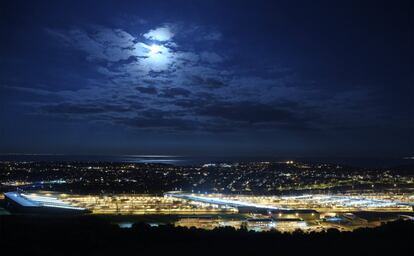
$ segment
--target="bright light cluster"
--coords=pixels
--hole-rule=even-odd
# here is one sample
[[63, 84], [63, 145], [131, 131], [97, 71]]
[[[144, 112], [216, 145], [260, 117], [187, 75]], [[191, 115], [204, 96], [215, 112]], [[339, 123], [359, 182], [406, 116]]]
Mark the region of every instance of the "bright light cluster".
[[28, 207], [48, 207], [59, 208], [75, 210], [86, 210], [83, 208], [72, 206], [58, 199], [58, 198], [46, 196], [42, 196], [35, 194], [26, 194], [15, 192], [9, 192], [4, 194], [6, 195], [6, 196], [17, 203], [23, 206]]

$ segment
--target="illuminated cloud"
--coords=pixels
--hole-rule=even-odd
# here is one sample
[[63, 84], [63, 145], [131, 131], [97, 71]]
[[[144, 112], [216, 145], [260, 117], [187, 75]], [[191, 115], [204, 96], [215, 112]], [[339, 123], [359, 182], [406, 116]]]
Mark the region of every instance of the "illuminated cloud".
[[156, 71], [160, 71], [168, 69], [170, 64], [174, 61], [174, 54], [171, 49], [163, 45], [151, 44], [153, 45], [147, 45], [141, 42], [141, 46], [147, 49], [145, 57], [140, 59], [139, 61], [142, 68], [148, 72], [152, 70]]
[[146, 39], [158, 41], [162, 42], [166, 41], [170, 41], [174, 36], [174, 34], [169, 26], [165, 26], [167, 27], [161, 27], [151, 30], [144, 34], [143, 35]]
[[118, 61], [127, 59], [131, 56], [131, 52], [134, 47], [134, 37], [122, 30], [118, 29], [114, 29], [98, 26], [93, 26], [87, 30], [81, 29], [74, 29], [70, 30], [66, 37], [69, 41], [69, 43], [83, 51], [88, 53], [88, 60], [98, 60]]

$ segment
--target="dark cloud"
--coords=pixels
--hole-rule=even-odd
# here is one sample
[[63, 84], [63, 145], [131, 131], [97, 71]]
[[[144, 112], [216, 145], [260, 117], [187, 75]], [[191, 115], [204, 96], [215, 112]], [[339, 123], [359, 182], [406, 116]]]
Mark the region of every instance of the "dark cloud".
[[199, 123], [193, 120], [180, 118], [166, 117], [162, 117], [156, 116], [158, 117], [142, 117], [128, 118], [120, 119], [116, 120], [116, 122], [135, 128], [143, 129], [148, 128], [152, 128], [165, 129], [173, 131], [194, 130], [198, 127]]
[[173, 102], [174, 105], [185, 108], [191, 108], [198, 107], [200, 104], [201, 103], [197, 100], [188, 99], [184, 99], [182, 100], [177, 100]]
[[178, 106], [184, 108], [200, 108], [210, 104], [211, 105], [217, 102], [217, 100], [214, 94], [204, 92], [200, 92], [195, 94], [190, 98], [182, 99], [177, 99], [172, 102], [175, 106]]
[[148, 109], [146, 110], [141, 112], [141, 115], [145, 117], [146, 118], [161, 118], [175, 116], [179, 113], [175, 112], [174, 112], [157, 109]]
[[153, 94], [151, 95], [157, 94], [157, 89], [154, 87], [136, 87], [136, 88], [140, 93], [149, 94]]
[[178, 96], [187, 97], [192, 93], [188, 90], [181, 88], [165, 88], [167, 89], [163, 89], [161, 94], [159, 96], [167, 98], [174, 98]]
[[64, 103], [60, 103], [62, 104], [48, 105], [41, 108], [48, 113], [59, 114], [93, 114], [111, 112], [129, 112], [131, 108], [120, 105], [110, 104], [86, 104]]
[[288, 122], [297, 119], [294, 114], [290, 111], [285, 109], [272, 107], [273, 106], [258, 103], [250, 102], [243, 102], [227, 103], [226, 102], [222, 103], [208, 106], [198, 109], [198, 114], [207, 116], [224, 118], [229, 120], [246, 122], [251, 123], [281, 122]]
[[173, 82], [170, 80], [166, 80], [150, 79], [146, 79], [142, 80], [142, 82], [149, 85], [153, 85], [153, 86], [158, 84], [159, 85], [165, 85], [170, 84]]
[[169, 70], [158, 70], [160, 71], [155, 70], [151, 70], [148, 72], [148, 76], [154, 78], [164, 77], [168, 77], [171, 73], [173, 71]]
[[[15, 99], [18, 97], [19, 101], [28, 103], [29, 102], [48, 102], [52, 103], [63, 99], [63, 98], [48, 91], [40, 90], [33, 89], [24, 87], [4, 87], [0, 86], [0, 102], [4, 103], [8, 102], [13, 103], [17, 103]], [[0, 83], [1, 85], [1, 80]]]
[[194, 86], [195, 85], [208, 88], [213, 89], [221, 88], [226, 86], [226, 84], [219, 80], [215, 78], [204, 78], [200, 76], [196, 75], [195, 75], [193, 76], [192, 77], [191, 82]]

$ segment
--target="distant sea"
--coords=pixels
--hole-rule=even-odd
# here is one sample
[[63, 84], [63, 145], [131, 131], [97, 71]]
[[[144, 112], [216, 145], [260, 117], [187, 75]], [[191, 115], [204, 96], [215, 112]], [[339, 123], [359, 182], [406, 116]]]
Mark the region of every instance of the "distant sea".
[[21, 162], [25, 161], [44, 162], [57, 162], [66, 161], [89, 162], [111, 162], [134, 163], [158, 163], [171, 164], [181, 166], [196, 166], [211, 163], [227, 163], [265, 161], [278, 162], [282, 162], [290, 160], [307, 163], [325, 163], [338, 164], [359, 167], [378, 167], [376, 168], [393, 167], [403, 165], [410, 165], [414, 166], [414, 158], [410, 157], [392, 158], [326, 158], [309, 157], [307, 158], [301, 157], [220, 157], [199, 157], [177, 156], [140, 155], [121, 155], [117, 156], [111, 155], [69, 155], [47, 154], [8, 154], [4, 155], [0, 155], [0, 161], [16, 161]]

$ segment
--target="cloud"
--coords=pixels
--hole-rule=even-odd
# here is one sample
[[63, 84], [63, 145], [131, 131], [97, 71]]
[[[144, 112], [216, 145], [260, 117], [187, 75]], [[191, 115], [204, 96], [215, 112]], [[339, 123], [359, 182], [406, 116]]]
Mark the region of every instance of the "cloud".
[[225, 102], [223, 103], [217, 103], [213, 105], [207, 106], [198, 110], [198, 114], [207, 116], [224, 118], [229, 120], [246, 122], [251, 123], [278, 122], [287, 122], [297, 119], [291, 111], [285, 109], [272, 107], [273, 106], [258, 103], [250, 102], [239, 102], [229, 103]]
[[[167, 79], [172, 76], [176, 82], [184, 81], [188, 77], [201, 73], [213, 77], [220, 73], [225, 72], [222, 67], [217, 66], [223, 61], [222, 55], [218, 53], [210, 46], [205, 46], [201, 52], [194, 48], [183, 47], [183, 45], [190, 44], [196, 45], [196, 37], [185, 32], [185, 27], [174, 26], [172, 24], [152, 29], [142, 34], [142, 37], [133, 35], [122, 29], [113, 29], [100, 26], [90, 26], [86, 28], [75, 28], [68, 31], [54, 30], [47, 30], [49, 35], [61, 41], [64, 41], [66, 45], [73, 47], [83, 52], [87, 55], [87, 60], [97, 65], [96, 70], [100, 73], [106, 75], [115, 82], [137, 82], [144, 79], [148, 80], [148, 75], [153, 79], [163, 77]], [[196, 32], [202, 34], [209, 33], [198, 28]], [[179, 27], [181, 32], [176, 36], [173, 30], [178, 32]], [[153, 43], [146, 41], [146, 39], [157, 41]], [[155, 46], [158, 51], [153, 51]]]
[[157, 94], [157, 89], [154, 87], [136, 87], [136, 88], [140, 93], [149, 94], [153, 94], [151, 95]]
[[147, 128], [151, 128], [166, 129], [175, 131], [188, 130], [193, 130], [197, 128], [198, 122], [190, 119], [174, 118], [166, 118], [157, 116], [155, 117], [142, 117], [128, 118], [117, 120], [117, 123], [125, 124], [126, 125], [135, 128], [143, 129]]
[[191, 79], [191, 83], [195, 85], [208, 88], [213, 89], [221, 88], [227, 86], [223, 82], [215, 78], [204, 78], [198, 75], [194, 75]]
[[105, 60], [113, 62], [127, 59], [131, 57], [136, 47], [133, 36], [126, 32], [120, 29], [113, 29], [97, 26], [95, 26], [88, 30], [78, 29], [73, 29], [69, 31], [67, 38], [69, 38], [71, 44], [88, 54], [88, 60]]
[[167, 88], [162, 90], [162, 94], [160, 94], [161, 97], [172, 98], [173, 98], [177, 96], [188, 97], [191, 93], [190, 91], [182, 88]]
[[222, 58], [219, 54], [212, 52], [203, 51], [200, 55], [200, 59], [205, 62], [210, 63], [218, 63], [223, 61], [223, 56]]
[[177, 116], [178, 113], [176, 112], [167, 111], [159, 109], [152, 108], [148, 109], [147, 109], [139, 113], [143, 116], [147, 118], [162, 118], [166, 117]]
[[173, 102], [174, 105], [184, 108], [193, 108], [199, 106], [199, 101], [188, 99], [184, 99], [182, 100], [177, 100]]
[[[224, 57], [214, 45], [215, 41], [223, 39], [223, 35], [218, 32], [205, 30], [201, 27], [187, 31], [185, 26], [166, 25], [158, 27], [134, 36], [124, 30], [107, 28], [97, 26], [87, 29], [73, 29], [66, 33], [50, 34], [61, 40], [68, 40], [73, 47], [87, 54], [89, 62], [95, 65], [101, 79], [88, 80], [89, 87], [80, 91], [65, 92], [67, 103], [43, 106], [45, 113], [80, 115], [91, 114], [91, 119], [106, 114], [115, 124], [138, 128], [180, 129], [180, 128], [209, 131], [227, 131], [254, 127], [267, 128], [293, 129], [300, 126], [309, 127], [310, 117], [315, 110], [311, 110], [307, 107], [300, 109], [294, 104], [281, 104], [283, 99], [288, 98], [293, 102], [303, 102], [304, 91], [297, 87], [286, 87], [286, 76], [274, 75], [274, 70], [268, 67], [247, 71], [231, 64], [231, 56]], [[151, 44], [157, 44], [157, 51], [151, 51]], [[111, 104], [107, 104], [109, 94], [112, 98]]]
[[65, 103], [43, 106], [43, 110], [49, 113], [58, 114], [93, 114], [111, 112], [126, 112], [130, 111], [130, 108], [123, 106], [119, 105], [103, 104], [85, 104]]
[[217, 31], [213, 31], [213, 32], [206, 33], [203, 38], [205, 40], [218, 41], [222, 39], [222, 35], [221, 33]]
[[162, 42], [169, 41], [174, 37], [174, 34], [170, 26], [164, 26], [166, 27], [161, 27], [151, 30], [144, 34], [143, 35], [146, 39], [158, 41]]
[[[53, 102], [57, 100], [61, 100], [63, 99], [60, 95], [55, 95], [54, 93], [43, 89], [39, 89], [19, 86], [0, 86], [0, 102], [5, 102], [9, 101], [15, 104], [18, 103], [26, 103], [30, 102], [34, 103], [39, 102]], [[16, 100], [17, 97], [20, 100]]]

